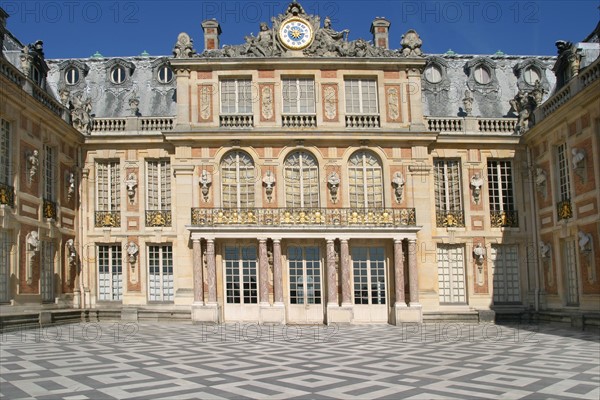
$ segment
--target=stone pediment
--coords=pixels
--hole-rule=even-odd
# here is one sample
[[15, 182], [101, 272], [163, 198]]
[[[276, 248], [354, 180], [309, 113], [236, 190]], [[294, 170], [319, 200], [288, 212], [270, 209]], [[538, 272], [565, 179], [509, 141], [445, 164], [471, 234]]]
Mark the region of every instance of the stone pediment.
[[[399, 50], [391, 50], [374, 46], [371, 42], [361, 39], [350, 41], [348, 39], [349, 30], [336, 31], [332, 28], [330, 18], [326, 17], [321, 27], [321, 17], [307, 14], [299, 3], [293, 1], [287, 8], [286, 12], [271, 19], [271, 27], [265, 22], [260, 23], [260, 29], [257, 36], [245, 36], [245, 43], [240, 45], [225, 46], [221, 49], [207, 50], [196, 56], [201, 58], [222, 57], [241, 58], [250, 57], [284, 57], [288, 56], [299, 57], [403, 57], [420, 55], [420, 49], [413, 53], [414, 47], [406, 51], [406, 46], [413, 46], [420, 47], [421, 42], [416, 32], [412, 31], [416, 37], [416, 42], [402, 43], [403, 49]], [[306, 27], [306, 34], [310, 39], [306, 46], [295, 50], [290, 44], [283, 41], [280, 33], [281, 27], [292, 20], [299, 21]]]

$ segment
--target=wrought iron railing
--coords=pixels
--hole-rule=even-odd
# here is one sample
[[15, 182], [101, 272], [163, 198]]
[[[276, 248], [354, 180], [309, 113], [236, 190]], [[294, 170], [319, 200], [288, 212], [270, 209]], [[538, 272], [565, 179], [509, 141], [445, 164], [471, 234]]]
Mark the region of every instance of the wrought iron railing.
[[518, 227], [518, 212], [513, 210], [507, 211], [490, 211], [490, 218], [492, 227]]
[[414, 208], [391, 209], [364, 209], [344, 208], [338, 209], [316, 208], [250, 208], [236, 209], [218, 208], [214, 209], [202, 208], [191, 208], [191, 225], [196, 226], [325, 226], [347, 227], [358, 226], [394, 227], [409, 226], [416, 226], [416, 212]]
[[465, 227], [464, 216], [464, 210], [436, 210], [436, 223], [437, 227]]
[[0, 204], [3, 205], [7, 205], [14, 208], [15, 203], [15, 192], [14, 187], [8, 185], [3, 183], [0, 183]]
[[567, 219], [569, 219], [573, 217], [573, 213], [571, 201], [570, 199], [566, 199], [557, 203], [557, 214], [558, 220]]
[[171, 227], [172, 223], [172, 217], [171, 210], [146, 210], [146, 227]]
[[57, 220], [57, 207], [56, 202], [44, 198], [43, 201], [43, 217], [46, 219]]
[[95, 227], [121, 227], [121, 215], [120, 211], [116, 211], [95, 211]]

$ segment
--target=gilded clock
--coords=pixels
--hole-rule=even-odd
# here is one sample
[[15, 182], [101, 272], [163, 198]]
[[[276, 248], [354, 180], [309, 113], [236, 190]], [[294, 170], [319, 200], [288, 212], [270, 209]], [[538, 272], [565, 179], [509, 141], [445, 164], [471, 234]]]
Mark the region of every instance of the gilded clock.
[[312, 43], [314, 36], [311, 25], [305, 20], [298, 17], [294, 17], [283, 22], [279, 30], [279, 36], [280, 40], [285, 47], [291, 50], [301, 50], [307, 47]]

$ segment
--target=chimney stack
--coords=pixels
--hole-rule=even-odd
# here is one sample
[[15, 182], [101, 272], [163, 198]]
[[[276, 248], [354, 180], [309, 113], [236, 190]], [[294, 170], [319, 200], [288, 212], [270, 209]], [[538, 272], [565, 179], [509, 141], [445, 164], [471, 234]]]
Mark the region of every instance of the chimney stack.
[[220, 48], [219, 36], [222, 32], [219, 24], [216, 19], [212, 19], [203, 21], [202, 26], [204, 33], [204, 50], [215, 50]]
[[376, 17], [371, 26], [370, 32], [373, 34], [373, 38], [374, 46], [380, 48], [389, 49], [389, 29], [391, 24], [388, 20], [383, 17]]

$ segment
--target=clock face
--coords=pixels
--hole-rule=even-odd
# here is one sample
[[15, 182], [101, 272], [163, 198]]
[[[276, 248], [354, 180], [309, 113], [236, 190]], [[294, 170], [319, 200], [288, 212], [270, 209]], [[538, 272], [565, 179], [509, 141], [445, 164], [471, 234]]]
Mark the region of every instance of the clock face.
[[300, 50], [309, 46], [312, 42], [314, 38], [312, 28], [308, 22], [300, 18], [291, 18], [282, 24], [279, 30], [279, 37], [284, 46], [292, 50]]

